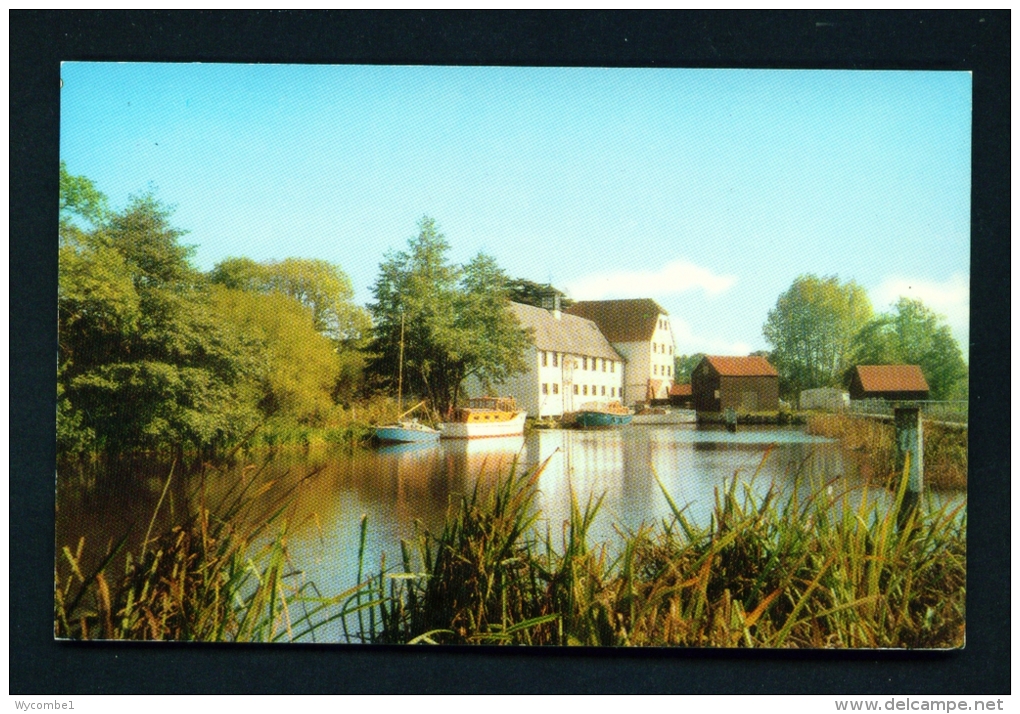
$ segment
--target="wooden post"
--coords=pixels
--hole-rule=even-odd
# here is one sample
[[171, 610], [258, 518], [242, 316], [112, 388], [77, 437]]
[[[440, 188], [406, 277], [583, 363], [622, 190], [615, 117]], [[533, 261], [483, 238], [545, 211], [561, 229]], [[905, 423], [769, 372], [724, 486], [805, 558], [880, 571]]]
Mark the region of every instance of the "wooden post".
[[910, 515], [916, 508], [923, 492], [924, 473], [923, 454], [923, 429], [920, 409], [916, 407], [896, 406], [894, 410], [894, 418], [896, 442], [896, 472], [901, 478], [909, 454], [909, 470], [906, 489], [899, 513], [897, 515], [897, 521], [901, 528]]
[[737, 430], [737, 415], [735, 409], [727, 407], [724, 411], [724, 418], [727, 430], [734, 434]]

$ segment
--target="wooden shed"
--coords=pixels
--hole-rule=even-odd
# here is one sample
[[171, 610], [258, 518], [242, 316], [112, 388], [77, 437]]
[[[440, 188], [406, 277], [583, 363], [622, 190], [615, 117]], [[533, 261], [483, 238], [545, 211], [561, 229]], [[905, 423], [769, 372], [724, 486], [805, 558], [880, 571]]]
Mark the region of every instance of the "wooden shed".
[[882, 399], [890, 401], [909, 400], [927, 400], [929, 395], [929, 387], [919, 366], [915, 365], [858, 365], [853, 369], [849, 390], [851, 400], [874, 399]]
[[728, 408], [744, 411], [774, 411], [779, 409], [778, 372], [764, 357], [756, 356], [739, 357], [727, 356], [705, 356], [692, 373], [691, 379], [694, 407], [698, 412], [720, 412]]
[[675, 384], [670, 388], [669, 399], [670, 406], [687, 409], [693, 408], [693, 398], [692, 385], [688, 383], [686, 384]]

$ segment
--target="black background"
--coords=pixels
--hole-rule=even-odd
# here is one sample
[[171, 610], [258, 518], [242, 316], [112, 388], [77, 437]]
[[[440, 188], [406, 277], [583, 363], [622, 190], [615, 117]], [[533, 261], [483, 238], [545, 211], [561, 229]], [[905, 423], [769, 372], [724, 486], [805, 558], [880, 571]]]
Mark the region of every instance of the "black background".
[[[1009, 12], [898, 13], [804, 12], [618, 13], [212, 12], [11, 12], [10, 21], [10, 693], [362, 693], [385, 692], [882, 693], [1005, 693], [1010, 691], [1009, 392]], [[64, 60], [707, 67], [967, 70], [974, 73], [971, 305], [971, 402], [967, 645], [955, 652], [764, 652], [606, 649], [602, 650], [475, 649], [290, 645], [272, 646], [54, 642], [52, 637], [59, 89], [59, 63]]]

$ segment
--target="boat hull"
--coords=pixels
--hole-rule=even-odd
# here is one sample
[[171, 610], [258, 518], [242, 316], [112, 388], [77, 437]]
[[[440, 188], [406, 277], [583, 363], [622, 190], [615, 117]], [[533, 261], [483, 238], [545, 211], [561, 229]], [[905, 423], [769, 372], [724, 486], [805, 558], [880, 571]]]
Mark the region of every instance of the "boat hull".
[[375, 428], [375, 434], [376, 438], [383, 442], [408, 443], [412, 442], [416, 443], [437, 441], [440, 436], [440, 432], [435, 430], [422, 428], [410, 428], [398, 425], [389, 425]]
[[696, 412], [693, 410], [677, 410], [659, 414], [635, 414], [632, 423], [639, 426], [643, 424], [652, 425], [686, 424], [696, 423]]
[[466, 422], [456, 421], [442, 424], [442, 438], [464, 439], [494, 437], [518, 436], [523, 434], [526, 412], [522, 412], [516, 414], [513, 418], [499, 421], [470, 421]]
[[618, 426], [626, 425], [631, 422], [633, 415], [629, 414], [618, 414], [595, 411], [581, 411], [576, 416], [575, 423], [582, 428], [588, 428]]

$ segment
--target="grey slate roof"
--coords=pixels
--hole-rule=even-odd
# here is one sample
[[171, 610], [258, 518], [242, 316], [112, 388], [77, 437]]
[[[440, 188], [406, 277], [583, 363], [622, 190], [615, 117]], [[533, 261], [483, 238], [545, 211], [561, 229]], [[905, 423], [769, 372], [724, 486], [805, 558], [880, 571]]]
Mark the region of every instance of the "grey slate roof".
[[531, 329], [536, 349], [566, 353], [582, 356], [598, 357], [624, 362], [623, 358], [614, 349], [595, 323], [590, 320], [565, 313], [557, 320], [548, 310], [519, 303], [511, 303], [511, 308], [524, 329]]

